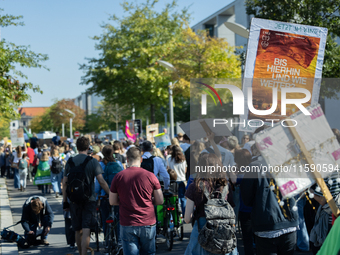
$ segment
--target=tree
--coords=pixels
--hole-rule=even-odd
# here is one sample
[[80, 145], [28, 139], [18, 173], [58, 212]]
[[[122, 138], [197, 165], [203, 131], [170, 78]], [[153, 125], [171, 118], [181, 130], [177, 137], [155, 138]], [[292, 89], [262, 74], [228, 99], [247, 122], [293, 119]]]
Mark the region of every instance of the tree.
[[[66, 127], [71, 117], [73, 119], [72, 124], [72, 132], [83, 128], [85, 124], [85, 112], [79, 107], [74, 104], [73, 100], [69, 99], [63, 99], [56, 102], [42, 115], [35, 117], [31, 122], [31, 128], [33, 132], [39, 132], [47, 130], [51, 130], [61, 132], [62, 127], [62, 123], [64, 123]], [[64, 110], [66, 109], [72, 111], [75, 115], [75, 117], [71, 114]]]
[[170, 62], [174, 65], [177, 70], [177, 73], [173, 73], [173, 79], [180, 77], [179, 81], [174, 88], [175, 95], [182, 95], [187, 98], [189, 98], [189, 88], [191, 79], [200, 78], [241, 78], [241, 63], [239, 58], [234, 54], [235, 48], [230, 46], [227, 41], [223, 38], [210, 37], [205, 30], [198, 31], [195, 33], [191, 28], [187, 28], [183, 30], [182, 29], [181, 38], [175, 45], [174, 49], [168, 57]]
[[[34, 51], [29, 50], [29, 46], [18, 46], [13, 43], [6, 42], [4, 38], [0, 42], [0, 96], [1, 100], [0, 109], [0, 113], [4, 119], [14, 119], [20, 116], [15, 110], [24, 102], [30, 100], [30, 96], [27, 91], [31, 90], [34, 92], [42, 93], [38, 85], [34, 85], [30, 82], [21, 80], [29, 78], [25, 74], [17, 69], [18, 66], [25, 67], [46, 68], [40, 63], [48, 59], [47, 55], [33, 52]], [[15, 16], [5, 14], [7, 15], [0, 15], [0, 28], [1, 27], [24, 25], [23, 22], [18, 22], [23, 16]], [[4, 10], [0, 9], [0, 14]], [[22, 78], [19, 83], [19, 79]]]
[[4, 137], [8, 137], [9, 139], [10, 135], [10, 120], [6, 118], [3, 118], [0, 113], [0, 140], [4, 138]]
[[174, 11], [177, 2], [175, 1], [167, 5], [162, 12], [158, 13], [153, 9], [158, 0], [152, 2], [148, 0], [145, 4], [137, 5], [125, 3], [122, 5], [127, 16], [123, 18], [119, 18], [114, 15], [110, 17], [110, 21], [114, 21], [117, 25], [115, 26], [109, 23], [103, 26], [104, 30], [104, 34], [93, 38], [98, 41], [95, 48], [100, 51], [100, 57], [89, 59], [87, 64], [82, 65], [81, 69], [87, 72], [82, 79], [82, 84], [94, 84], [88, 91], [104, 96], [106, 101], [115, 104], [132, 108], [132, 104], [137, 108], [141, 108], [150, 107], [151, 117], [151, 123], [155, 123], [155, 110], [161, 106], [167, 105], [168, 100], [168, 90], [167, 86], [172, 77], [164, 75], [164, 70], [155, 64], [161, 57], [170, 53], [179, 37], [181, 32], [183, 23], [188, 17], [186, 9], [179, 13]]
[[[308, 25], [324, 27], [328, 28], [328, 33], [323, 68], [323, 78], [340, 78], [340, 47], [335, 41], [335, 37], [340, 35], [340, 15], [339, 17], [340, 0], [288, 0], [282, 1], [260, 0], [247, 0], [246, 5], [247, 14], [260, 18], [275, 20], [286, 22], [296, 23]], [[321, 86], [321, 97], [336, 98], [336, 94], [340, 89], [340, 84], [338, 83], [332, 82], [330, 86], [325, 83]]]

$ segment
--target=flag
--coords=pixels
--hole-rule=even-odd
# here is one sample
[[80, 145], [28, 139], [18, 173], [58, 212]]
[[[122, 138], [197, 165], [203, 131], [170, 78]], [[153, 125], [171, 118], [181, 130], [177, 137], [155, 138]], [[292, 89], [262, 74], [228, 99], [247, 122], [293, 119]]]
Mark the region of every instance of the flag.
[[33, 137], [33, 135], [27, 131], [27, 130], [24, 126], [24, 131], [27, 135], [29, 139]]
[[126, 124], [125, 133], [128, 139], [132, 141], [133, 142], [135, 142], [137, 138], [137, 135], [136, 134], [132, 134], [130, 130], [129, 123], [129, 122], [130, 121], [126, 120]]

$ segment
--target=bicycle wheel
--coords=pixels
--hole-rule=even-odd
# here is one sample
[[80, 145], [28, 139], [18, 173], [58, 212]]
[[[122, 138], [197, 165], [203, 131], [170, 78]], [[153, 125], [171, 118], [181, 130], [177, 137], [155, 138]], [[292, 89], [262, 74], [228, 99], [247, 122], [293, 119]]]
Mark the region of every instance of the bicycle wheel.
[[173, 230], [171, 230], [170, 226], [171, 214], [172, 213], [168, 212], [166, 214], [165, 224], [164, 228], [165, 234], [166, 243], [168, 251], [171, 251], [173, 247]]
[[99, 227], [97, 222], [95, 229], [95, 237], [96, 241], [95, 239], [96, 243], [97, 251], [99, 251]]

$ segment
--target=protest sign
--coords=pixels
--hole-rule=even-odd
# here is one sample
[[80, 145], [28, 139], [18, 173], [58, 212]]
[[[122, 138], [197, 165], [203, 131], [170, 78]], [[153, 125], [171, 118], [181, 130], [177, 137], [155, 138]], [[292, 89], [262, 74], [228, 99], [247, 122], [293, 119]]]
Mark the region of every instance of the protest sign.
[[162, 134], [155, 135], [154, 138], [155, 143], [157, 148], [159, 148], [161, 150], [165, 149], [167, 146], [171, 145], [171, 143], [169, 135], [164, 133], [160, 133]]
[[37, 170], [33, 183], [35, 185], [42, 185], [51, 184], [51, 174], [50, 167], [47, 161], [41, 161], [38, 166]]
[[200, 123], [203, 120], [204, 120], [206, 124], [209, 128], [215, 135], [216, 136], [233, 136], [228, 127], [227, 124], [226, 120], [218, 119], [214, 119], [210, 118], [212, 119], [208, 119], [196, 120], [184, 123], [180, 125], [181, 129], [187, 134], [191, 141], [192, 140], [196, 140], [207, 137], [207, 133], [206, 132]]
[[[137, 136], [134, 131], [134, 125], [131, 125], [131, 122], [128, 120], [126, 120], [125, 133], [125, 134], [130, 141], [135, 142], [137, 138]], [[112, 137], [111, 138], [112, 140]]]
[[[298, 112], [290, 117], [290, 121], [284, 124], [287, 126], [294, 126], [297, 135], [293, 135], [289, 128], [283, 127], [281, 123], [276, 124], [274, 127], [267, 129], [255, 136], [256, 145], [267, 164], [266, 169], [271, 174], [279, 188], [283, 197], [286, 198], [295, 196], [315, 183], [315, 177], [313, 173], [317, 172], [320, 173], [320, 177], [325, 178], [332, 174], [332, 172], [337, 171], [340, 160], [340, 147], [325, 117], [320, 105], [307, 106], [307, 110], [313, 114], [309, 116], [305, 116], [302, 112]], [[311, 155], [314, 164], [308, 163], [306, 152]], [[305, 152], [301, 152], [302, 145], [306, 148]], [[300, 142], [296, 140], [299, 135]]]
[[[275, 111], [267, 115], [256, 115], [249, 110], [248, 104], [245, 104], [245, 114], [241, 116], [241, 122], [252, 119], [255, 120], [262, 120], [271, 119], [280, 120], [284, 119], [298, 111], [298, 108], [293, 104], [287, 105], [286, 111], [286, 115], [281, 115], [281, 88], [302, 88], [308, 90], [311, 95], [311, 99], [302, 105], [306, 107], [317, 103], [319, 98], [319, 94], [321, 82], [323, 61], [324, 57], [327, 33], [327, 28], [318, 27], [253, 18], [250, 29], [243, 85], [243, 93], [246, 95], [245, 102], [248, 102], [248, 88], [252, 88], [252, 103], [254, 108], [258, 110], [268, 110], [272, 108], [273, 104], [277, 104]], [[289, 93], [288, 98], [301, 99], [306, 96], [301, 93]], [[257, 127], [246, 127], [240, 124], [239, 129], [242, 131], [254, 131]], [[277, 102], [273, 102], [273, 88], [277, 88]]]
[[154, 140], [154, 136], [158, 135], [159, 131], [159, 124], [157, 123], [155, 124], [147, 125], [146, 130], [147, 136], [147, 140], [151, 142], [155, 142]]
[[24, 134], [23, 129], [19, 128], [20, 129], [14, 129], [10, 131], [11, 137], [12, 146], [15, 147], [19, 146], [23, 146], [25, 142], [24, 138]]

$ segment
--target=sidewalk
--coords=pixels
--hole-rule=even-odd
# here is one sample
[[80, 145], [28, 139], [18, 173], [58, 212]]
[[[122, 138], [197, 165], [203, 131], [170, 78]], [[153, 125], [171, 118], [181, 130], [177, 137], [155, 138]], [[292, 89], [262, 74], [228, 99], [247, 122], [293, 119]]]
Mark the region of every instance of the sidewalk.
[[[75, 249], [71, 249], [67, 246], [64, 227], [64, 221], [62, 205], [62, 197], [56, 198], [54, 193], [45, 195], [50, 205], [55, 216], [53, 224], [50, 232], [47, 239], [50, 245], [46, 246], [42, 245], [36, 246], [32, 246], [27, 249], [23, 249], [19, 248], [19, 254], [79, 254], [76, 248]], [[21, 220], [22, 207], [27, 198], [34, 195], [41, 196], [41, 191], [38, 190], [37, 186], [32, 185], [28, 180], [27, 185], [26, 192], [21, 192], [14, 188], [14, 183], [13, 179], [7, 180], [8, 192], [10, 200], [10, 207], [12, 211], [13, 223], [17, 222]], [[14, 227], [14, 231], [17, 233], [22, 234], [24, 233], [22, 226], [20, 224]], [[95, 247], [94, 240], [91, 239], [91, 244], [89, 245], [93, 248]], [[102, 254], [100, 252], [95, 252], [96, 255]], [[18, 250], [16, 254], [18, 254]]]
[[[12, 213], [11, 211], [9, 199], [7, 190], [6, 181], [4, 178], [0, 178], [0, 231], [1, 231], [6, 227], [13, 225]], [[17, 244], [15, 243], [5, 242], [1, 240], [0, 254], [3, 255], [18, 255], [18, 251]]]

